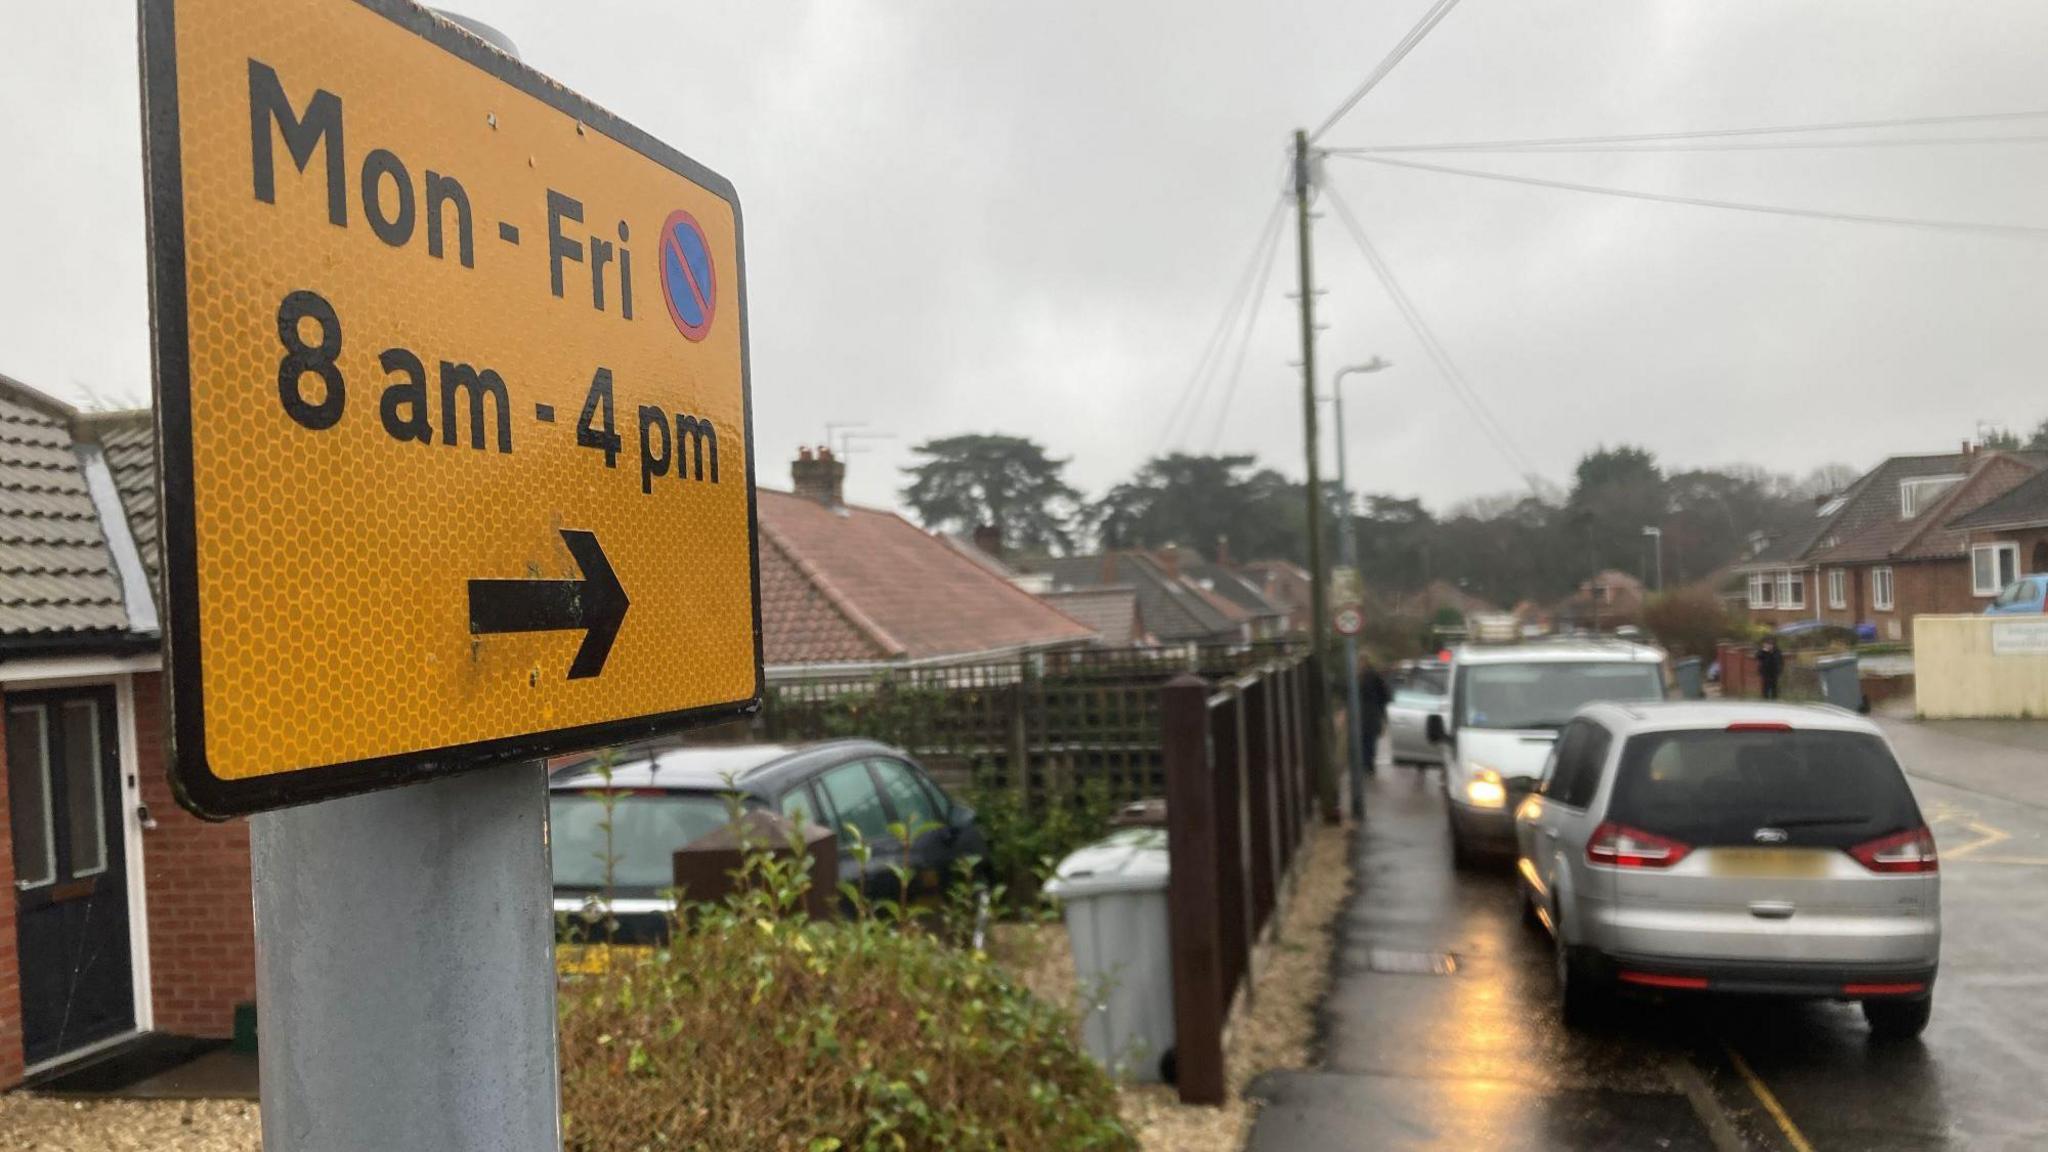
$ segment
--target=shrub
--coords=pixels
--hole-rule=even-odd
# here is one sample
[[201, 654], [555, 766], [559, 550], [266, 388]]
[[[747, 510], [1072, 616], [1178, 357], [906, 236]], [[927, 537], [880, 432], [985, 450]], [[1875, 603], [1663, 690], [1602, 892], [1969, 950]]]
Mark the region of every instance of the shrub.
[[1682, 589], [1650, 597], [1643, 611], [1643, 625], [1675, 657], [1694, 656], [1712, 660], [1720, 640], [1741, 638], [1741, 626], [1712, 592], [1700, 589]]
[[977, 822], [989, 843], [989, 874], [1012, 895], [1012, 908], [1031, 908], [1039, 889], [1062, 857], [1106, 835], [1115, 809], [1106, 780], [1091, 778], [1077, 786], [1053, 784], [1024, 801], [1014, 788], [1002, 784], [992, 773], [980, 772], [964, 798], [975, 811]]
[[891, 902], [872, 908], [856, 898], [859, 914], [844, 921], [809, 921], [799, 911], [809, 861], [750, 855], [737, 892], [722, 904], [688, 906], [675, 922], [669, 946], [656, 950], [607, 949], [610, 963], [596, 975], [565, 977], [559, 994], [565, 1148], [570, 1152], [789, 1149], [811, 1152], [949, 1149], [1131, 1149], [1136, 1145], [1117, 1117], [1115, 1092], [1106, 1075], [1074, 1047], [1072, 1019], [1014, 985], [979, 949], [957, 947]]

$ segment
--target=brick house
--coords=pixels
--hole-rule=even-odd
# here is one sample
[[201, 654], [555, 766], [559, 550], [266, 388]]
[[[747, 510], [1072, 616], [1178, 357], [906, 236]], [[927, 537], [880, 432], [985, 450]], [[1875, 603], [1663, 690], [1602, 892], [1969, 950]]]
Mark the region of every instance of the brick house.
[[804, 449], [792, 467], [793, 492], [757, 489], [764, 659], [771, 676], [821, 664], [849, 665], [979, 659], [1095, 643], [1096, 632], [1015, 583], [997, 559], [920, 528], [891, 511], [847, 505], [842, 498], [846, 464], [827, 449]]
[[1281, 637], [1288, 631], [1289, 609], [1267, 598], [1261, 588], [1263, 581], [1202, 557], [1188, 549], [1170, 546], [1159, 549], [1114, 549], [1091, 555], [1059, 557], [1047, 564], [1053, 593], [1108, 587], [1126, 587], [1135, 591], [1139, 614], [1149, 639], [1162, 644], [1239, 644]]
[[1312, 579], [1302, 566], [1286, 560], [1257, 560], [1240, 565], [1240, 570], [1253, 584], [1267, 601], [1281, 608], [1285, 613], [1282, 624], [1283, 632], [1288, 635], [1307, 635], [1312, 605]]
[[2048, 469], [2043, 470], [2000, 496], [1948, 522], [1949, 529], [1963, 533], [1969, 553], [1974, 592], [2011, 583], [2017, 576], [2048, 572]]
[[236, 1004], [254, 1001], [254, 960], [247, 824], [205, 824], [182, 811], [171, 797], [164, 762], [158, 615], [153, 595], [156, 555], [153, 437], [147, 413], [85, 414], [0, 376], [0, 723], [4, 723], [5, 772], [1, 772], [0, 899], [0, 1088], [151, 1031], [210, 1037], [231, 1035]]
[[2048, 459], [2032, 453], [1985, 450], [1967, 445], [1957, 453], [1891, 457], [1817, 508], [1812, 526], [1774, 542], [1738, 569], [1748, 580], [1747, 608], [1752, 618], [1780, 627], [1797, 621], [1816, 620], [1848, 627], [1871, 624], [1880, 639], [1910, 641], [1915, 614], [1976, 612], [2003, 584], [1988, 589], [1974, 577], [1969, 533], [1955, 522], [2014, 490], [2040, 473]]
[[1625, 624], [1639, 624], [1646, 597], [1645, 585], [1636, 577], [1620, 570], [1608, 569], [1600, 571], [1581, 583], [1574, 593], [1553, 605], [1549, 613], [1555, 627], [1561, 629], [1582, 628], [1598, 631]]

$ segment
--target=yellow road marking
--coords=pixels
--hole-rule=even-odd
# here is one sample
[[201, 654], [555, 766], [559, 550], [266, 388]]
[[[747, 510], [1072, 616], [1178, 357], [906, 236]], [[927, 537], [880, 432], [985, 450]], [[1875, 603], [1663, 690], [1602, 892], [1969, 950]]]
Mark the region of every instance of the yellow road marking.
[[1980, 838], [1955, 848], [1941, 851], [1941, 856], [1946, 859], [1955, 859], [1963, 857], [1982, 849], [2011, 839], [2011, 833], [1974, 819], [1965, 820], [1967, 828]]
[[2048, 867], [2048, 857], [2038, 857], [2016, 856], [2014, 857], [1976, 857], [1968, 862], [1975, 864], [1986, 864], [2031, 867]]
[[1732, 1045], [1724, 1042], [1724, 1047], [1734, 1066], [1768, 1114], [1773, 1118], [1794, 1152], [1815, 1152], [1813, 1145], [1809, 1142], [1774, 1095]]

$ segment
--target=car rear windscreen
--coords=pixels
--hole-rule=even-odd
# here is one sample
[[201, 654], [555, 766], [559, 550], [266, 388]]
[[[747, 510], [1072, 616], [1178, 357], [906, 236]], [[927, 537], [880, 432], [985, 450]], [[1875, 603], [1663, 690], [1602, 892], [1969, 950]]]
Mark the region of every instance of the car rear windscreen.
[[[1844, 848], [1921, 824], [1919, 811], [1903, 775], [1883, 741], [1873, 735], [1842, 731], [1699, 730], [1650, 733], [1631, 737], [1625, 744], [1607, 818], [1696, 846], [1769, 843]], [[1757, 837], [1758, 829], [1780, 829], [1785, 838]]]
[[608, 805], [603, 793], [558, 792], [550, 798], [553, 878], [557, 888], [656, 892], [673, 886], [673, 852], [729, 823], [731, 816], [726, 797], [706, 794], [659, 795], [614, 793], [609, 804], [609, 841], [606, 828]]

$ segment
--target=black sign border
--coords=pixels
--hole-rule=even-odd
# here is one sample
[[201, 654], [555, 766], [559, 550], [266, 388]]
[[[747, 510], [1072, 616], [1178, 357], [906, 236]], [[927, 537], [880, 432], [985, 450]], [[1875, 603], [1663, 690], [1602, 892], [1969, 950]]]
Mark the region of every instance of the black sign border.
[[722, 198], [732, 209], [735, 223], [737, 312], [739, 317], [754, 645], [754, 691], [741, 701], [289, 771], [248, 779], [224, 779], [213, 774], [206, 752], [192, 467], [187, 285], [175, 31], [177, 0], [138, 0], [159, 506], [164, 539], [162, 559], [169, 775], [180, 805], [203, 819], [220, 820], [488, 767], [613, 744], [753, 714], [760, 709], [763, 669], [756, 467], [741, 206], [732, 183], [648, 134], [407, 0], [351, 0], [495, 78], [610, 137]]

